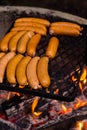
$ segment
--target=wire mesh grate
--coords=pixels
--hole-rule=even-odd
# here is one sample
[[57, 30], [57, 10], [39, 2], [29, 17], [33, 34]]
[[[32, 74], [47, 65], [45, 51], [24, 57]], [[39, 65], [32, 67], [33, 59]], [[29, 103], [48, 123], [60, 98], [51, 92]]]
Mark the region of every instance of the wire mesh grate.
[[[83, 26], [83, 28], [84, 28], [81, 36], [77, 37], [59, 36], [57, 36], [60, 42], [59, 46], [58, 51], [55, 58], [49, 62], [49, 72], [51, 79], [51, 84], [49, 88], [48, 87], [49, 93], [44, 90], [46, 89], [36, 90], [32, 90], [31, 87], [27, 86], [24, 87], [26, 88], [21, 88], [17, 87], [19, 86], [18, 84], [14, 87], [9, 84], [5, 78], [3, 83], [0, 83], [0, 89], [10, 91], [14, 91], [26, 94], [30, 94], [28, 93], [38, 96], [43, 96], [43, 97], [56, 99], [58, 100], [71, 101], [75, 98], [76, 94], [76, 93], [78, 89], [77, 83], [76, 83], [72, 81], [72, 76], [74, 76], [77, 78], [77, 82], [79, 81], [79, 76], [78, 71], [82, 69], [82, 67], [85, 63], [85, 53], [86, 43], [87, 35], [86, 37], [87, 30], [87, 26]], [[47, 49], [48, 42], [51, 36], [50, 34], [47, 34], [45, 38], [45, 36], [42, 36], [40, 43], [37, 48], [36, 55], [40, 56], [40, 57], [45, 55], [46, 47]], [[13, 20], [19, 17], [27, 16], [40, 17], [44, 17], [52, 22], [59, 19], [61, 21], [65, 20], [57, 17], [48, 16], [44, 16], [40, 14], [36, 14], [30, 13], [30, 15], [26, 14], [26, 15], [22, 13], [20, 16], [13, 14], [14, 16]], [[55, 92], [58, 88], [59, 92], [58, 94], [55, 94]]]

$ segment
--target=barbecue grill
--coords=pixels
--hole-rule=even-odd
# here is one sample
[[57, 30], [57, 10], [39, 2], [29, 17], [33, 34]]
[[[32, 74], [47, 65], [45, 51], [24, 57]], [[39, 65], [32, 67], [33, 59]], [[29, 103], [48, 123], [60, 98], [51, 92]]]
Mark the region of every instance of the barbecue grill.
[[[32, 90], [29, 85], [24, 87], [26, 88], [21, 88], [17, 87], [20, 85], [16, 84], [15, 88], [10, 84], [7, 82], [6, 78], [4, 78], [4, 82], [0, 84], [0, 89], [3, 90], [14, 92], [18, 92], [22, 94], [22, 96], [20, 97], [13, 97], [12, 100], [7, 101], [2, 103], [1, 106], [2, 109], [5, 114], [6, 118], [9, 119], [11, 115], [10, 114], [12, 113], [8, 112], [12, 107], [15, 108], [14, 106], [17, 106], [17, 104], [21, 104], [24, 101], [27, 107], [27, 102], [30, 102], [30, 105], [33, 101], [35, 95], [36, 96], [40, 96], [43, 101], [43, 97], [47, 98], [45, 102], [45, 106], [47, 103], [47, 108], [49, 105], [48, 101], [51, 101], [51, 99], [55, 99], [61, 101], [65, 101], [69, 102], [74, 101], [75, 98], [81, 94], [79, 87], [78, 88], [79, 81], [83, 66], [86, 64], [86, 50], [87, 44], [86, 46], [87, 28], [87, 20], [79, 17], [68, 14], [62, 12], [45, 9], [38, 8], [18, 7], [12, 7], [6, 6], [8, 7], [0, 7], [0, 15], [3, 16], [0, 20], [2, 29], [0, 33], [2, 38], [10, 29], [11, 29], [14, 23], [15, 19], [19, 18], [20, 17], [33, 17], [44, 18], [50, 21], [50, 22], [61, 21], [68, 21], [80, 24], [83, 28], [82, 35], [78, 37], [61, 36], [57, 36], [60, 42], [59, 46], [58, 51], [55, 58], [49, 62], [49, 73], [51, 77], [51, 84], [49, 88], [49, 93], [44, 90], [46, 89], [36, 90]], [[44, 56], [48, 42], [51, 36], [50, 34], [47, 34], [47, 37], [43, 36], [41, 40], [41, 42], [37, 48], [37, 50], [36, 55], [40, 56]], [[55, 119], [48, 122], [45, 125], [39, 126], [35, 129], [39, 129], [46, 128], [59, 122], [64, 122], [67, 118], [67, 123], [69, 119], [69, 118], [76, 119], [74, 114], [72, 113], [66, 117], [61, 117], [60, 115], [60, 119]], [[87, 116], [87, 109], [85, 106], [84, 114], [85, 112], [84, 117], [83, 115], [84, 118], [86, 113]], [[58, 94], [54, 94], [56, 90], [56, 89], [60, 89]], [[25, 93], [27, 95], [27, 99], [23, 98]], [[73, 76], [78, 80], [74, 81], [72, 79]], [[34, 96], [29, 96], [28, 96], [29, 94]], [[21, 122], [19, 121], [18, 125]], [[17, 112], [20, 110], [19, 108]], [[79, 113], [79, 109], [78, 112], [75, 113]], [[4, 25], [3, 23], [4, 20]], [[13, 101], [18, 101], [16, 102]], [[80, 118], [81, 114], [79, 117]], [[29, 119], [28, 122], [29, 124]]]

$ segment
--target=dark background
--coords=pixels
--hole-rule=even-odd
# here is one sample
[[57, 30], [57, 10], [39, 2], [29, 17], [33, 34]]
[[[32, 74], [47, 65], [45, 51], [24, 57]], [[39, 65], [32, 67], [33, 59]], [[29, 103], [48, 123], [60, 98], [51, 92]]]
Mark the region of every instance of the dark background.
[[76, 15], [86, 18], [87, 18], [87, 0], [0, 0], [0, 5], [10, 5], [10, 6], [14, 5], [27, 6], [40, 7], [52, 9], [61, 11], [70, 13]]

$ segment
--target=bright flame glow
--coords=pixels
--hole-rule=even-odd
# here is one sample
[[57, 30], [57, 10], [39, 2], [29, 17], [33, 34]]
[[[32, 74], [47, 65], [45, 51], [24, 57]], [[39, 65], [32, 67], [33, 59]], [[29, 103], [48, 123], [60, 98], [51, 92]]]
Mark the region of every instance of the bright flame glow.
[[73, 76], [72, 75], [72, 80], [75, 81], [78, 79], [76, 78]]
[[[79, 81], [79, 87], [82, 93], [83, 93], [83, 87], [84, 87], [84, 85], [86, 85], [87, 84], [87, 66], [85, 66], [83, 67], [82, 73], [80, 77], [80, 81]], [[72, 81], [76, 81], [77, 80], [77, 78], [75, 78], [75, 76], [72, 76]], [[78, 71], [78, 74], [80, 74], [80, 70], [78, 69], [75, 70]], [[78, 70], [79, 70], [79, 71]]]
[[16, 92], [12, 92], [12, 94], [19, 96], [20, 96], [20, 93]]
[[7, 98], [8, 101], [11, 97], [11, 92], [9, 92]]
[[76, 127], [79, 129], [77, 130], [82, 130], [83, 126], [83, 122], [82, 121], [79, 121], [76, 123]]
[[82, 100], [78, 98], [76, 98], [77, 102], [74, 106], [74, 109], [77, 109], [86, 105], [87, 103], [87, 102]]
[[80, 81], [82, 81], [86, 79], [87, 73], [86, 67], [84, 65], [83, 69], [80, 79]]
[[35, 97], [35, 98], [32, 104], [32, 112], [35, 116], [39, 116], [43, 113], [41, 112], [35, 112], [35, 109], [38, 103], [39, 99], [39, 97]]
[[67, 107], [66, 109], [65, 105], [61, 104], [63, 105], [61, 106], [65, 113], [67, 111]]
[[24, 88], [24, 86], [23, 85], [19, 85], [19, 88]]
[[84, 79], [83, 83], [86, 84], [87, 83], [87, 79]]
[[83, 83], [79, 82], [79, 87], [82, 92], [82, 84]]
[[72, 112], [72, 108], [66, 108], [66, 107], [63, 103], [61, 106], [63, 110], [62, 113], [64, 115], [70, 112]]

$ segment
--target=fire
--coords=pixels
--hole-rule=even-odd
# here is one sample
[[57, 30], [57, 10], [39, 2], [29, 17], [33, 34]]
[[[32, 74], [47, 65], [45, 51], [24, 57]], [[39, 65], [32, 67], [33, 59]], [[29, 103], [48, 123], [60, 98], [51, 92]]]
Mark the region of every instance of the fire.
[[82, 130], [83, 128], [83, 122], [81, 121], [77, 121], [76, 126], [77, 129], [78, 127], [78, 130]]
[[82, 72], [81, 76], [80, 77], [79, 86], [82, 93], [83, 93], [84, 86], [87, 85], [87, 66], [84, 66]]
[[84, 66], [82, 72], [82, 73], [80, 77], [80, 81], [84, 86], [87, 82], [87, 66]]
[[20, 96], [20, 93], [14, 92], [9, 92], [7, 98], [7, 100], [11, 100], [9, 99], [14, 95]]
[[62, 115], [64, 115], [70, 113], [74, 110], [78, 109], [86, 105], [87, 105], [87, 101], [85, 101], [82, 99], [76, 98], [76, 102], [74, 103], [73, 104], [73, 105], [67, 108], [64, 104], [61, 104], [61, 106], [62, 110], [58, 112], [58, 114], [62, 113]]
[[24, 88], [24, 86], [23, 85], [19, 85], [19, 88]]
[[76, 79], [73, 75], [72, 77], [72, 81], [76, 81], [77, 79], [77, 77]]
[[87, 103], [87, 102], [78, 98], [76, 98], [77, 102], [74, 106], [74, 109], [77, 109], [86, 105]]
[[61, 104], [63, 105], [61, 106], [65, 113], [67, 112], [67, 107], [66, 109], [65, 105]]
[[84, 79], [83, 82], [85, 85], [87, 83], [87, 79]]
[[[82, 93], [83, 93], [83, 86], [87, 84], [87, 66], [84, 65], [83, 67], [82, 73], [80, 77], [80, 80], [79, 80], [79, 87]], [[72, 81], [76, 81], [78, 79], [75, 76], [72, 76]], [[80, 74], [80, 70], [78, 69], [75, 70], [78, 71], [78, 74]], [[78, 70], [79, 70], [79, 71]]]
[[[13, 95], [21, 96], [21, 94], [17, 92], [12, 92]], [[19, 84], [19, 88], [24, 88], [24, 86], [20, 85]]]
[[[9, 92], [7, 98], [8, 101], [11, 97], [12, 96], [14, 95], [21, 96], [21, 94], [17, 92]], [[24, 86], [19, 85], [19, 88], [24, 88]]]
[[7, 98], [7, 100], [9, 100], [11, 96], [11, 92], [9, 92]]
[[43, 113], [41, 112], [35, 112], [35, 109], [38, 103], [39, 99], [39, 97], [35, 97], [35, 98], [32, 104], [32, 112], [35, 116], [39, 116]]
[[79, 87], [82, 92], [83, 87], [80, 81], [79, 83]]
[[80, 81], [85, 81], [83, 80], [87, 79], [87, 67], [85, 66], [84, 65], [83, 69], [80, 79]]
[[66, 113], [72, 112], [72, 108], [66, 108], [66, 107], [63, 103], [61, 106], [63, 111], [62, 112], [63, 115], [68, 114]]

